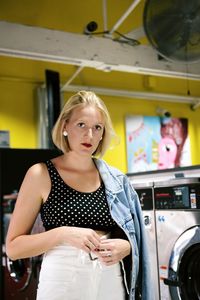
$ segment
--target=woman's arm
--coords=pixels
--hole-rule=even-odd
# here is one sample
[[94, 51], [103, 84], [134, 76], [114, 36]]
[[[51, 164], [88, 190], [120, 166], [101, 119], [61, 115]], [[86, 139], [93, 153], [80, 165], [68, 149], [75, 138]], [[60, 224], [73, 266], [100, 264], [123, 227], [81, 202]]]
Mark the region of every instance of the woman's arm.
[[59, 242], [59, 234], [58, 230], [56, 230], [33, 235], [30, 235], [31, 230], [39, 212], [44, 197], [48, 197], [48, 191], [50, 191], [50, 181], [48, 177], [48, 173], [43, 164], [36, 164], [30, 168], [27, 172], [20, 188], [14, 211], [12, 215], [6, 239], [6, 251], [8, 256], [13, 260], [32, 256], [38, 255], [42, 253]]
[[45, 164], [36, 164], [29, 169], [24, 179], [20, 189], [13, 214], [10, 223], [6, 240], [6, 254], [13, 260], [40, 255], [55, 246], [65, 242], [70, 244], [87, 252], [92, 250], [99, 246], [100, 238], [96, 232], [91, 229], [80, 228], [64, 226], [53, 229], [46, 232], [35, 234], [30, 234], [34, 223], [40, 210], [43, 199], [46, 200], [51, 188], [51, 183]]

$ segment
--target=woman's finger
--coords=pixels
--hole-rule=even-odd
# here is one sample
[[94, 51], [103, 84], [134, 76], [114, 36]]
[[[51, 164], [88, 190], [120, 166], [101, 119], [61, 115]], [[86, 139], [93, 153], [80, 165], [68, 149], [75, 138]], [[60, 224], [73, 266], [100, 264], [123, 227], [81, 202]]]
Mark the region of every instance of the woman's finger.
[[101, 256], [104, 257], [111, 258], [112, 256], [112, 252], [110, 251], [106, 251], [102, 252]]
[[111, 252], [114, 248], [114, 246], [113, 242], [109, 242], [111, 243], [100, 243], [99, 248], [100, 251], [110, 250]]

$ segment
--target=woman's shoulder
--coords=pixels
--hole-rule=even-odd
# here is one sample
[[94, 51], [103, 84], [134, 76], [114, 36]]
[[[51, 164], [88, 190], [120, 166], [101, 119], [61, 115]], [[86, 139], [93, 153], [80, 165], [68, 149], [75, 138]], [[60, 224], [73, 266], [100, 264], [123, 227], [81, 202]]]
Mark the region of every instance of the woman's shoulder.
[[46, 163], [44, 162], [40, 162], [35, 164], [32, 165], [32, 167], [31, 165], [27, 171], [26, 176], [38, 177], [43, 176], [46, 172], [47, 171], [46, 167]]
[[101, 168], [106, 170], [106, 169], [111, 173], [116, 176], [120, 175], [121, 176], [125, 176], [125, 175], [122, 171], [115, 167], [107, 163], [105, 160], [101, 159], [97, 159], [96, 162], [97, 166]]

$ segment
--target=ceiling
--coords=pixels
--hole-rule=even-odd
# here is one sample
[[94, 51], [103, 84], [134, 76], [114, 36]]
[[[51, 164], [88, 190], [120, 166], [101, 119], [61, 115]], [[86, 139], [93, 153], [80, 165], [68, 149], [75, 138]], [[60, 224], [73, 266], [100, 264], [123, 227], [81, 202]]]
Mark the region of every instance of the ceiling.
[[[117, 89], [131, 93], [137, 91], [175, 94], [180, 85], [178, 93], [188, 99], [186, 81], [191, 80], [191, 89], [196, 89], [200, 79], [200, 65], [187, 66], [183, 64], [177, 64], [166, 61], [160, 61], [156, 52], [149, 44], [143, 29], [143, 20], [144, 0], [75, 0], [71, 1], [65, 0], [29, 0], [0, 0], [0, 18], [2, 27], [0, 45], [0, 79], [22, 80], [39, 84], [44, 83], [45, 69], [55, 70], [59, 72], [62, 85], [66, 89], [73, 89], [75, 85], [108, 89], [112, 91]], [[86, 27], [93, 20], [99, 26], [92, 37], [84, 34]], [[139, 45], [130, 44], [121, 35], [137, 40]], [[177, 82], [174, 91], [171, 83], [174, 78]], [[195, 93], [194, 97], [199, 97], [200, 93]], [[111, 34], [102, 34], [106, 30]], [[166, 84], [162, 83], [164, 76]]]

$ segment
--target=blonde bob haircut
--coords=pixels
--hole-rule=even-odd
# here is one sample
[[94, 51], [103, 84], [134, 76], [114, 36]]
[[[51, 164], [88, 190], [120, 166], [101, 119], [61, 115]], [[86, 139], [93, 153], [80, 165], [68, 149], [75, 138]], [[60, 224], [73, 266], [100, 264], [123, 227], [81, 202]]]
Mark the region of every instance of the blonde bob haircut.
[[105, 125], [103, 135], [95, 152], [93, 155], [94, 156], [102, 157], [111, 144], [112, 138], [116, 137], [115, 131], [114, 131], [110, 116], [108, 111], [104, 103], [94, 92], [90, 91], [80, 91], [73, 96], [69, 98], [69, 99], [64, 106], [56, 122], [52, 131], [52, 138], [55, 145], [59, 149], [64, 153], [69, 152], [70, 150], [67, 137], [63, 136], [63, 132], [65, 123], [69, 120], [74, 109], [83, 106], [91, 105], [96, 107], [101, 113], [104, 119]]

